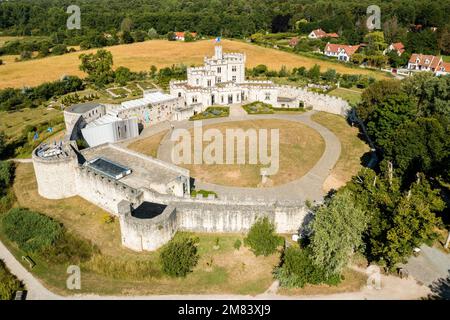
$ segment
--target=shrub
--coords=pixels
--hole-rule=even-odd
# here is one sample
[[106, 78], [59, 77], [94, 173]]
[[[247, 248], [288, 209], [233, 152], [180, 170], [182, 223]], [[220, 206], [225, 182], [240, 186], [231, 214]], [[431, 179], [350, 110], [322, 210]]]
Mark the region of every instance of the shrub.
[[57, 239], [53, 246], [46, 247], [42, 250], [41, 254], [43, 258], [50, 262], [61, 264], [69, 262], [73, 264], [77, 264], [88, 261], [95, 253], [99, 253], [98, 248], [89, 241], [84, 239], [81, 239], [74, 235], [68, 232], [64, 232], [63, 236]]
[[14, 298], [15, 292], [23, 289], [23, 285], [21, 283], [15, 276], [11, 274], [2, 260], [0, 260], [0, 300], [11, 300]]
[[240, 250], [240, 248], [242, 244], [241, 240], [239, 239], [237, 239], [234, 243], [234, 245], [233, 245], [236, 250]]
[[313, 264], [310, 249], [301, 249], [291, 246], [285, 250], [281, 265], [274, 270], [274, 277], [280, 281], [280, 285], [284, 287], [298, 287], [302, 288], [307, 284], [319, 284], [324, 283], [330, 285], [336, 285], [340, 283], [341, 277], [335, 274], [327, 277], [325, 270]]
[[251, 227], [247, 236], [244, 240], [245, 245], [249, 246], [256, 256], [262, 255], [267, 256], [275, 252], [276, 252], [278, 246], [282, 244], [282, 238], [276, 235], [275, 230], [275, 226], [266, 216], [264, 218], [257, 220], [252, 227]]
[[184, 277], [197, 265], [199, 258], [197, 250], [196, 243], [198, 243], [198, 238], [184, 237], [178, 239], [176, 238], [170, 241], [162, 250], [160, 254], [160, 258], [162, 265], [162, 269], [164, 273], [172, 277]]
[[27, 209], [19, 208], [13, 208], [6, 213], [2, 220], [2, 226], [7, 237], [12, 241], [16, 242], [22, 250], [29, 252], [40, 252], [46, 247], [54, 245], [57, 239], [61, 237], [63, 232], [63, 228], [59, 223], [48, 217], [39, 213], [31, 211]]

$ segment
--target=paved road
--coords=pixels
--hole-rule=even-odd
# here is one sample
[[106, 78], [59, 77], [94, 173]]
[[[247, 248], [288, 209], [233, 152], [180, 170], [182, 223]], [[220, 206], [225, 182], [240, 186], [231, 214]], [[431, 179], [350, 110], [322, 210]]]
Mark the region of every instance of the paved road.
[[[339, 139], [328, 129], [311, 120], [311, 115], [315, 113], [314, 111], [298, 114], [247, 115], [240, 106], [233, 106], [230, 113], [230, 117], [226, 118], [218, 118], [203, 120], [203, 125], [207, 125], [225, 122], [264, 119], [275, 119], [296, 121], [306, 125], [314, 129], [321, 135], [325, 142], [325, 149], [323, 155], [311, 170], [305, 175], [299, 179], [279, 186], [263, 188], [232, 187], [219, 185], [197, 180], [195, 182], [196, 188], [214, 191], [221, 197], [223, 197], [243, 200], [247, 199], [282, 200], [300, 200], [321, 201], [324, 195], [323, 184], [325, 180], [336, 163], [341, 153], [341, 145]], [[165, 161], [172, 162], [171, 154], [174, 143], [170, 141], [170, 133], [163, 138], [158, 151], [158, 158]], [[194, 125], [192, 121], [183, 121], [175, 124], [175, 128], [192, 129]], [[243, 111], [236, 110], [238, 108]]]

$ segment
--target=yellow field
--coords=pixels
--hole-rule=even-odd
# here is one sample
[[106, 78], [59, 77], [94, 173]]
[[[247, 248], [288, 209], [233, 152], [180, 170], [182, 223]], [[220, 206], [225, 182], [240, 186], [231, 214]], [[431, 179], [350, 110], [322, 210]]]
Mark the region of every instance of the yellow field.
[[[157, 40], [125, 45], [120, 45], [106, 48], [114, 55], [115, 67], [125, 66], [134, 71], [147, 71], [153, 63], [159, 68], [174, 64], [183, 63], [189, 66], [193, 64], [198, 65], [202, 64], [204, 56], [213, 54], [214, 44], [212, 40], [207, 40], [187, 43], [175, 41]], [[84, 52], [94, 52], [98, 49], [83, 51], [57, 56], [16, 63], [9, 63], [0, 67], [0, 88], [11, 87], [34, 86], [44, 82], [56, 80], [65, 75], [72, 75], [85, 76], [79, 69], [79, 55]], [[238, 41], [222, 40], [224, 51], [244, 52], [247, 56], [247, 67], [253, 67], [259, 64], [264, 64], [273, 69], [279, 69], [283, 64], [288, 68], [304, 66], [308, 68], [317, 63], [322, 66], [322, 72], [331, 67], [340, 73], [357, 74], [369, 74], [377, 78], [387, 77], [385, 74], [368, 70], [350, 68], [343, 65], [318, 59], [293, 54], [273, 49], [266, 48]]]

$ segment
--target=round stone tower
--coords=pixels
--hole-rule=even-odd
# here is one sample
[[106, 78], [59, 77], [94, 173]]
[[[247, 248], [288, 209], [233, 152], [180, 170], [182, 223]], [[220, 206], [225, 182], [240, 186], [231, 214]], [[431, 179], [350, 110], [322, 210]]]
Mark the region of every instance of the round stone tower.
[[78, 165], [78, 160], [72, 146], [68, 141], [62, 144], [54, 144], [50, 145], [44, 144], [33, 150], [32, 157], [34, 169], [38, 187], [38, 193], [43, 197], [49, 199], [61, 199], [77, 195], [76, 180], [76, 172]]

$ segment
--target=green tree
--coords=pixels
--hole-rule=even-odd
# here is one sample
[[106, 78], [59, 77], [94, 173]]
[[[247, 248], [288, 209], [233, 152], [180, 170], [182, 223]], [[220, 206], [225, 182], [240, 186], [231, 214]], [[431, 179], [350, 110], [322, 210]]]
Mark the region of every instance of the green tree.
[[157, 39], [158, 37], [159, 36], [157, 31], [153, 28], [152, 28], [148, 30], [147, 34], [150, 40], [151, 39]]
[[79, 57], [81, 61], [80, 70], [86, 72], [88, 75], [88, 79], [96, 85], [100, 87], [108, 83], [112, 82], [113, 78], [113, 70], [112, 72], [113, 58], [111, 52], [103, 49], [99, 49], [95, 54], [81, 54]]
[[188, 31], [185, 32], [184, 41], [187, 42], [193, 42], [195, 39], [193, 35]]
[[275, 225], [266, 217], [259, 219], [253, 224], [244, 240], [244, 245], [249, 246], [256, 256], [262, 255], [267, 256], [276, 252], [278, 246], [282, 245], [282, 238], [278, 236], [275, 232]]
[[383, 32], [379, 31], [374, 31], [369, 33], [364, 37], [364, 41], [367, 43], [367, 47], [365, 49], [366, 55], [382, 55], [383, 51], [386, 49], [387, 45], [384, 39], [384, 35]]
[[362, 245], [362, 236], [367, 227], [368, 219], [367, 213], [355, 204], [349, 191], [345, 190], [334, 195], [326, 204], [319, 207], [315, 213], [315, 218], [312, 225], [313, 234], [311, 239], [312, 257], [314, 264], [325, 270], [327, 275], [340, 274], [347, 265], [353, 252]]
[[167, 33], [167, 40], [170, 41], [174, 41], [176, 40], [176, 36], [174, 32], [171, 31]]
[[127, 84], [127, 82], [131, 81], [132, 79], [132, 72], [128, 68], [121, 66], [117, 68], [115, 72], [115, 81], [121, 85], [123, 86]]
[[157, 72], [157, 67], [155, 65], [151, 65], [150, 69], [150, 73], [149, 74], [151, 78], [154, 78], [156, 76]]
[[320, 78], [321, 73], [320, 72], [320, 66], [316, 64], [308, 70], [307, 77], [311, 79], [311, 80], [318, 81]]
[[0, 261], [0, 300], [13, 300], [15, 292], [23, 289], [23, 285], [21, 283], [14, 275], [10, 273], [2, 259]]
[[162, 269], [164, 273], [172, 277], [185, 277], [197, 265], [199, 258], [196, 245], [200, 239], [197, 238], [184, 237], [180, 238], [175, 238], [162, 248], [160, 255], [160, 259], [162, 264]]

